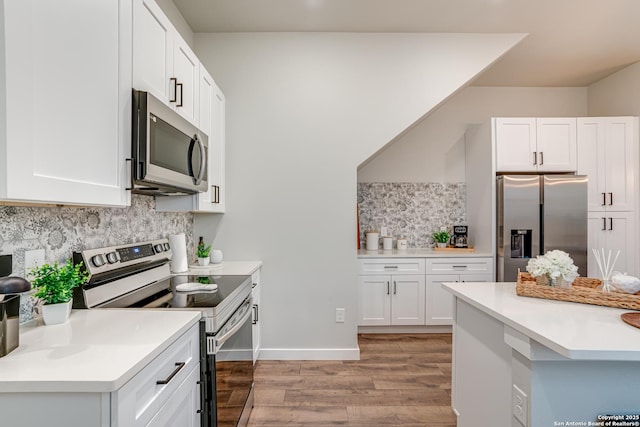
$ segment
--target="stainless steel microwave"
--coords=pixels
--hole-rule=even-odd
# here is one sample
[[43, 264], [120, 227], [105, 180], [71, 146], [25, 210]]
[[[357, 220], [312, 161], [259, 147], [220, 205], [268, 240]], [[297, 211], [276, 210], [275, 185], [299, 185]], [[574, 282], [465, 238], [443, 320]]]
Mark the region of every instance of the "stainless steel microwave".
[[207, 181], [208, 137], [176, 112], [149, 93], [133, 89], [132, 151], [131, 190], [136, 193], [159, 196], [193, 194], [206, 191], [208, 187]]

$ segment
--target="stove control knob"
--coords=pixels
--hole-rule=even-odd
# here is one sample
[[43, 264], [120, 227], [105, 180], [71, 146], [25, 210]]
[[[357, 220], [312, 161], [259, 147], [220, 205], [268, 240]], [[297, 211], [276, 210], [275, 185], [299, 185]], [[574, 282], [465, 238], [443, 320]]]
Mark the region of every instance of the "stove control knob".
[[106, 258], [109, 264], [113, 264], [119, 261], [119, 256], [118, 258], [117, 252], [113, 251], [115, 252], [111, 252], [106, 255]]
[[156, 253], [160, 253], [164, 251], [164, 246], [161, 244], [157, 244], [153, 246], [155, 247], [154, 248]]
[[96, 267], [100, 267], [104, 265], [106, 261], [104, 255], [100, 254], [93, 256], [91, 259], [92, 264]]
[[168, 243], [163, 243], [163, 246], [165, 251], [169, 251], [170, 249], [170, 247]]

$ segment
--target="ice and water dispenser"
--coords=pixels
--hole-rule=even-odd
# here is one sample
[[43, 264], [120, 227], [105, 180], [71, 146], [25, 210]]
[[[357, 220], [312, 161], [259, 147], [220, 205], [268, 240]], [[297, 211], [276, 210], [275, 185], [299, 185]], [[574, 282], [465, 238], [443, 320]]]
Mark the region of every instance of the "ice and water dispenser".
[[511, 229], [511, 258], [531, 258], [532, 254], [532, 229]]

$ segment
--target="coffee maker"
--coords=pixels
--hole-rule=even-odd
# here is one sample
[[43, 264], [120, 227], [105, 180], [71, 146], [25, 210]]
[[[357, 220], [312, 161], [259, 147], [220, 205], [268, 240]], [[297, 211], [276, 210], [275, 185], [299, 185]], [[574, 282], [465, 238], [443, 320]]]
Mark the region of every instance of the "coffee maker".
[[464, 225], [457, 225], [453, 227], [453, 235], [451, 241], [453, 247], [458, 248], [468, 248], [468, 226]]

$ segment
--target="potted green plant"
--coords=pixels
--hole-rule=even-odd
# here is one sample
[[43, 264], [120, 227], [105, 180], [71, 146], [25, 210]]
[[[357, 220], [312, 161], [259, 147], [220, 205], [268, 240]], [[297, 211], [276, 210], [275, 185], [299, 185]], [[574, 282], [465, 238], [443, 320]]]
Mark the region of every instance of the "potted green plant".
[[73, 288], [82, 285], [90, 275], [82, 269], [82, 263], [74, 265], [71, 259], [68, 259], [65, 264], [59, 265], [57, 261], [52, 264], [45, 263], [30, 270], [30, 274], [32, 286], [36, 291], [33, 296], [43, 301], [42, 312], [43, 319], [46, 325], [58, 324], [66, 322], [69, 317], [73, 295]]
[[198, 244], [197, 248], [196, 253], [198, 260], [198, 265], [203, 266], [204, 266], [208, 265], [210, 261], [210, 257], [211, 245], [207, 245], [203, 242], [202, 241]]
[[440, 231], [434, 232], [432, 236], [433, 238], [436, 242], [438, 247], [441, 248], [445, 248], [450, 239], [450, 235], [446, 230], [442, 229]]

